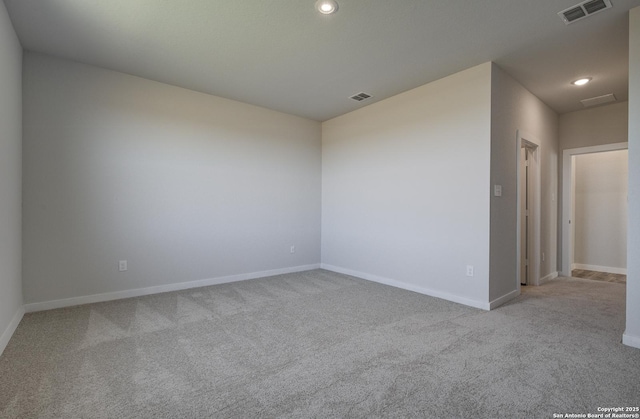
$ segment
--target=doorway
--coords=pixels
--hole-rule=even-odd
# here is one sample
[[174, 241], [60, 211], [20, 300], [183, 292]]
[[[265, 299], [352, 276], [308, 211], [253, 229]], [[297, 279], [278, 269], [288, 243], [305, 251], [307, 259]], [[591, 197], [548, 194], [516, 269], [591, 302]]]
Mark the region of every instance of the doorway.
[[518, 209], [517, 250], [518, 258], [517, 283], [518, 291], [521, 286], [530, 285], [536, 286], [540, 284], [539, 278], [540, 264], [540, 163], [539, 141], [532, 136], [519, 131], [518, 136], [517, 158], [518, 166]]
[[562, 276], [571, 277], [571, 273], [574, 266], [575, 246], [575, 207], [574, 203], [575, 199], [573, 184], [575, 171], [575, 157], [580, 155], [622, 150], [628, 149], [628, 142], [598, 146], [586, 147], [564, 150], [563, 155], [563, 179], [562, 183], [563, 187], [562, 218]]

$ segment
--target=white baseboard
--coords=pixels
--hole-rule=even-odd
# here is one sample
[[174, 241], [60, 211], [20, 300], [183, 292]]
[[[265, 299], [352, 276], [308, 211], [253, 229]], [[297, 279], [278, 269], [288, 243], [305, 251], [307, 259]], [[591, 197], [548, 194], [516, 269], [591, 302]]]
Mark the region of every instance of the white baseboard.
[[495, 299], [489, 303], [489, 309], [492, 310], [513, 299], [520, 295], [520, 292], [517, 290], [515, 290], [502, 296], [496, 299]]
[[539, 280], [539, 285], [541, 285], [558, 277], [559, 275], [560, 274], [556, 271], [549, 274]]
[[625, 332], [622, 339], [622, 343], [628, 346], [640, 349], [640, 337], [638, 336], [634, 336], [630, 335]]
[[444, 292], [437, 291], [387, 278], [348, 269], [326, 264], [321, 264], [321, 268], [327, 270], [348, 275], [394, 287], [411, 291], [430, 296], [450, 301], [468, 306], [488, 311], [491, 308], [489, 303], [487, 303], [458, 296]]
[[627, 275], [627, 269], [625, 268], [610, 267], [604, 266], [595, 265], [581, 264], [576, 263], [572, 265], [572, 269], [588, 270], [593, 271], [610, 273]]
[[17, 328], [25, 313], [24, 307], [20, 307], [15, 314], [8, 326], [5, 330], [0, 337], [0, 356], [8, 344], [13, 334]]
[[87, 304], [155, 294], [169, 292], [234, 282], [290, 273], [306, 271], [320, 268], [320, 264], [313, 264], [286, 268], [234, 275], [200, 280], [135, 289], [68, 298], [56, 300], [25, 304], [25, 312], [33, 312]]

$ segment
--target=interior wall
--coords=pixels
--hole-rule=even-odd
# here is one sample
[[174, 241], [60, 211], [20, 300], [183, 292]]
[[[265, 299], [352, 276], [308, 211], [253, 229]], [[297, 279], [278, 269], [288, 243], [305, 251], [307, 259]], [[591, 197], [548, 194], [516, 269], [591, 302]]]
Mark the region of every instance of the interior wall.
[[490, 300], [494, 301], [514, 294], [517, 290], [517, 236], [518, 232], [517, 217], [518, 210], [517, 199], [517, 164], [519, 145], [517, 141], [518, 132], [532, 136], [526, 139], [539, 141], [540, 175], [540, 250], [539, 271], [541, 279], [557, 274], [557, 199], [556, 195], [558, 180], [556, 169], [558, 160], [558, 118], [557, 114], [499, 67], [493, 63], [492, 72], [491, 132], [491, 185], [502, 185], [502, 196], [491, 195], [491, 245]]
[[630, 10], [629, 105], [629, 208], [627, 253], [628, 257], [626, 320], [626, 329], [623, 339], [624, 343], [640, 348], [640, 296], [640, 250], [640, 200], [640, 6]]
[[22, 65], [22, 48], [15, 33], [3, 2], [0, 2], [0, 201], [0, 353], [2, 352], [21, 317], [23, 300], [22, 294], [21, 275], [21, 167], [22, 107], [21, 79]]
[[[26, 303], [40, 302], [282, 269], [320, 265], [321, 127], [318, 122], [82, 64], [33, 53], [24, 54], [24, 290]], [[119, 272], [118, 260], [128, 260], [128, 271]]]
[[[322, 259], [323, 267], [484, 308], [488, 299], [490, 122], [491, 102], [491, 63], [486, 63], [381, 101], [323, 123], [322, 172]], [[474, 265], [474, 277], [466, 276], [466, 265]]]
[[[620, 143], [628, 141], [628, 129], [629, 125], [628, 112], [628, 101], [562, 114], [559, 118], [559, 155], [562, 156], [564, 150], [578, 148]], [[562, 229], [559, 229], [558, 240], [558, 270], [562, 265]], [[563, 172], [563, 161], [561, 157], [558, 162], [558, 173], [561, 180]], [[558, 203], [562, 204], [563, 191], [562, 183], [560, 181]], [[559, 217], [562, 217], [562, 206], [558, 204]]]
[[587, 154], [575, 156], [574, 164], [575, 170], [575, 218], [575, 222], [574, 261], [576, 268], [618, 273], [626, 273], [627, 212], [628, 150], [619, 150], [607, 152]]
[[628, 103], [627, 101], [566, 113], [559, 116], [559, 138], [560, 152], [569, 149], [586, 147], [626, 142], [628, 137]]
[[[570, 219], [575, 221], [576, 213], [576, 203], [575, 190], [576, 168], [574, 162], [576, 156], [572, 156], [571, 173], [570, 185], [571, 191], [570, 190], [571, 208]], [[575, 246], [571, 245], [569, 257], [571, 261], [575, 261]], [[571, 243], [575, 243], [575, 229], [571, 228], [569, 231], [571, 235], [570, 239]], [[559, 270], [564, 273], [560, 265]], [[561, 172], [558, 176], [564, 176]], [[562, 245], [561, 241], [559, 244], [560, 248]], [[558, 216], [562, 219], [562, 214]], [[560, 206], [564, 205], [561, 202]], [[562, 209], [561, 209], [560, 213], [562, 213]], [[564, 182], [559, 182], [562, 184]], [[570, 275], [568, 272], [566, 274]]]

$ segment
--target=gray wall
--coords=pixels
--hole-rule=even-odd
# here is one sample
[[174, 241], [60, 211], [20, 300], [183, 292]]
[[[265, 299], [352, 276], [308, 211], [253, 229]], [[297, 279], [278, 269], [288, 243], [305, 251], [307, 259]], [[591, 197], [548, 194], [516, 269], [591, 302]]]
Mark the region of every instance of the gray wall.
[[3, 2], [0, 2], [0, 354], [6, 345], [22, 311], [21, 260], [21, 163], [22, 97], [21, 89], [22, 49], [11, 24]]
[[562, 114], [559, 119], [559, 138], [560, 156], [564, 150], [569, 149], [618, 143], [627, 141], [628, 137], [628, 102], [621, 102], [608, 105], [585, 109], [583, 110]]
[[624, 339], [625, 343], [640, 348], [640, 257], [640, 215], [640, 165], [640, 6], [630, 10], [630, 48], [629, 89], [629, 211], [628, 240], [628, 264], [626, 329]]
[[518, 210], [517, 201], [517, 135], [518, 131], [527, 133], [539, 141], [541, 190], [540, 195], [540, 257], [544, 252], [545, 260], [539, 260], [540, 278], [557, 273], [557, 199], [556, 195], [558, 180], [557, 174], [558, 148], [557, 143], [558, 115], [494, 63], [492, 69], [491, 142], [491, 185], [503, 185], [502, 196], [498, 197], [491, 195], [491, 241], [490, 300], [493, 301], [517, 290], [516, 276], [517, 272], [517, 214]]
[[[318, 122], [82, 64], [26, 52], [24, 63], [24, 283], [25, 303], [32, 303], [288, 268], [320, 263], [321, 127]], [[128, 272], [117, 272], [120, 259], [128, 261]]]
[[627, 212], [628, 150], [613, 151], [575, 156], [575, 206], [574, 227], [575, 231], [574, 262], [578, 269], [588, 269], [607, 272], [622, 273], [626, 270]]
[[[484, 308], [488, 301], [490, 128], [491, 63], [486, 63], [395, 96], [323, 123], [322, 176], [322, 259], [324, 267]], [[475, 266], [474, 278], [466, 276], [466, 265]]]

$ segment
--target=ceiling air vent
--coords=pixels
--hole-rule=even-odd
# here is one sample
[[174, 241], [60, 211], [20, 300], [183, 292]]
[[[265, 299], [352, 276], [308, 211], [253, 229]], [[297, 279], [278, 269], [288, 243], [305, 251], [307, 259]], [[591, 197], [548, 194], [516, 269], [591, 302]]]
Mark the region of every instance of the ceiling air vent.
[[604, 9], [611, 7], [611, 3], [607, 4], [604, 0], [594, 0], [586, 2], [582, 5], [585, 9], [589, 15], [590, 15]]
[[587, 99], [581, 100], [581, 102], [585, 108], [603, 104], [613, 102], [617, 100], [614, 94], [606, 94], [608, 95], [604, 95], [591, 98]]
[[611, 0], [588, 0], [557, 13], [567, 25], [574, 22], [590, 16], [594, 14], [612, 7]]
[[359, 101], [363, 101], [372, 97], [372, 96], [366, 93], [361, 92], [357, 94], [350, 97], [350, 99], [352, 99], [361, 102]]

